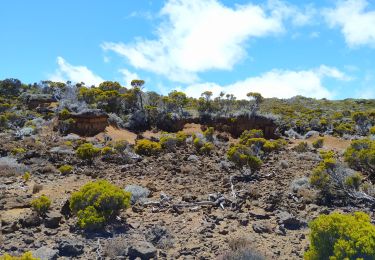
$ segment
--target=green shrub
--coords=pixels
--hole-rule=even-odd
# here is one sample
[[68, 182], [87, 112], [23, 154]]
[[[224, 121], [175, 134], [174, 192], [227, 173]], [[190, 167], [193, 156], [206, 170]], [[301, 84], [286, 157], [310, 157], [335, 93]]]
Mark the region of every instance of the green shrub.
[[309, 149], [308, 143], [306, 142], [301, 142], [293, 148], [296, 152], [300, 153], [307, 152]]
[[347, 186], [355, 188], [357, 190], [358, 190], [360, 186], [362, 181], [362, 177], [361, 174], [357, 172], [357, 173], [354, 174], [354, 175], [347, 177], [345, 181], [345, 185], [347, 185]]
[[31, 176], [30, 172], [25, 172], [23, 176], [23, 180], [26, 182], [28, 182], [30, 180]]
[[11, 150], [11, 154], [13, 155], [17, 155], [26, 153], [26, 150], [23, 148], [14, 148]]
[[259, 158], [253, 155], [251, 149], [247, 146], [240, 144], [236, 144], [238, 145], [232, 145], [228, 151], [227, 154], [228, 159], [233, 162], [239, 167], [241, 168], [244, 166], [246, 166], [255, 171], [260, 169], [262, 162]]
[[86, 184], [78, 191], [72, 194], [70, 201], [70, 207], [73, 213], [77, 214], [78, 218], [78, 224], [81, 228], [88, 229], [99, 229], [106, 223], [115, 217], [121, 209], [129, 208], [130, 204], [130, 198], [131, 194], [112, 184], [104, 180], [99, 180], [101, 181], [91, 182]]
[[345, 134], [354, 134], [355, 130], [355, 126], [354, 123], [340, 123], [340, 124], [334, 127], [334, 131], [340, 135], [341, 136]]
[[51, 201], [46, 195], [42, 195], [38, 198], [34, 199], [31, 203], [32, 208], [39, 214], [41, 215], [45, 215], [48, 211], [51, 205]]
[[364, 139], [360, 140], [354, 140], [344, 153], [344, 160], [348, 163], [350, 167], [356, 170], [360, 170], [371, 175], [375, 173], [375, 141], [368, 139]]
[[185, 142], [188, 136], [184, 132], [180, 131], [176, 133], [176, 137], [178, 145], [183, 145]]
[[163, 150], [164, 149], [168, 150], [172, 150], [176, 147], [177, 143], [177, 138], [171, 135], [166, 134], [161, 137], [159, 142]]
[[143, 155], [147, 155], [147, 156], [159, 154], [161, 152], [162, 148], [160, 144], [160, 143], [152, 141], [146, 139], [142, 139], [137, 141], [135, 146], [134, 148], [136, 153]]
[[314, 148], [319, 149], [317, 148], [322, 148], [324, 143], [324, 138], [319, 138], [313, 142], [312, 145]]
[[71, 114], [69, 110], [65, 108], [59, 112], [59, 118], [62, 120], [66, 120], [70, 118]]
[[93, 159], [100, 153], [100, 149], [93, 146], [93, 144], [89, 143], [85, 143], [83, 144], [82, 144], [77, 148], [76, 153], [77, 155], [80, 159], [88, 161], [90, 163], [92, 163]]
[[208, 140], [211, 141], [213, 141], [214, 129], [213, 127], [209, 127], [206, 129], [207, 130], [203, 132], [204, 137]]
[[322, 191], [323, 195], [329, 195], [330, 181], [330, 175], [328, 171], [333, 169], [336, 165], [336, 161], [333, 156], [334, 156], [334, 152], [330, 151], [326, 152], [321, 152], [321, 154], [322, 159], [323, 159], [315, 169], [313, 169], [312, 174], [310, 177], [310, 184]]
[[72, 173], [74, 168], [72, 167], [74, 166], [68, 165], [63, 165], [61, 166], [57, 169], [61, 172], [59, 173], [66, 175], [64, 174], [68, 174]]
[[344, 259], [374, 259], [375, 253], [375, 226], [371, 224], [369, 216], [362, 212], [357, 212], [352, 215], [347, 214], [333, 213], [329, 215], [321, 215], [309, 224], [310, 230], [310, 249], [305, 254], [304, 258], [307, 260], [312, 260], [329, 259], [333, 260]]
[[31, 252], [27, 252], [25, 253], [20, 256], [12, 256], [8, 254], [6, 254], [2, 256], [0, 256], [0, 260], [40, 260], [39, 258], [35, 258], [33, 257]]
[[210, 154], [211, 152], [214, 148], [214, 147], [213, 143], [209, 142], [205, 142], [201, 148], [199, 150], [200, 153], [205, 154]]
[[101, 151], [101, 155], [104, 156], [108, 156], [115, 153], [115, 151], [112, 147], [106, 146], [102, 148]]
[[371, 135], [375, 135], [375, 126], [372, 126], [369, 131], [369, 132]]
[[261, 130], [254, 129], [250, 130], [245, 130], [241, 135], [239, 139], [240, 139], [240, 143], [245, 145], [246, 143], [247, 145], [248, 140], [254, 138], [263, 138], [263, 131]]

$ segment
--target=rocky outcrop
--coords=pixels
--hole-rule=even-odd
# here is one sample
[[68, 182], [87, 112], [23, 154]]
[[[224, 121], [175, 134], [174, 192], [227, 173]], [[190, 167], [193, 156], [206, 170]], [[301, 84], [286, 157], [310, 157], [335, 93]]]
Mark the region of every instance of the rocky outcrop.
[[70, 116], [71, 121], [67, 127], [65, 120], [59, 120], [60, 129], [64, 128], [64, 133], [73, 133], [77, 134], [81, 136], [93, 136], [99, 133], [103, 132], [108, 125], [108, 115], [104, 112], [98, 109], [87, 109], [81, 111], [77, 113], [71, 113]]
[[38, 107], [42, 107], [45, 108], [49, 106], [52, 102], [56, 102], [56, 100], [52, 95], [46, 94], [30, 94], [26, 96], [25, 95], [24, 99], [29, 109], [34, 109]]

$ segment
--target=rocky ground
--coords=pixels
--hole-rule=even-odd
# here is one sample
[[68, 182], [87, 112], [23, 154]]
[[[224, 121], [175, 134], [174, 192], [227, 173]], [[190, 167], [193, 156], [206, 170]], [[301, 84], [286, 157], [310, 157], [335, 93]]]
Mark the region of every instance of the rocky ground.
[[[96, 160], [92, 166], [79, 161], [70, 150], [62, 144], [67, 140], [46, 128], [37, 138], [15, 141], [9, 136], [1, 136], [1, 152], [6, 153], [18, 142], [27, 143], [28, 151], [18, 161], [32, 169], [32, 178], [26, 182], [22, 180], [22, 175], [6, 176], [0, 174], [0, 213], [1, 217], [0, 254], [7, 253], [16, 254], [26, 251], [33, 251], [34, 255], [46, 259], [66, 258], [91, 259], [101, 258], [116, 259], [121, 255], [125, 258], [192, 259], [215, 259], [228, 250], [229, 246], [240, 239], [268, 259], [301, 259], [308, 246], [308, 230], [307, 223], [318, 215], [336, 210], [351, 212], [357, 210], [354, 206], [329, 207], [318, 205], [315, 191], [309, 187], [307, 178], [313, 169], [319, 162], [319, 158], [315, 150], [297, 154], [292, 148], [297, 141], [289, 141], [287, 147], [271, 155], [266, 161], [259, 173], [255, 174], [239, 170], [225, 159], [229, 142], [218, 142], [212, 155], [198, 155], [193, 146], [189, 143], [173, 152], [163, 152], [160, 156], [148, 157], [136, 157], [128, 161], [115, 160], [111, 161]], [[67, 204], [71, 193], [86, 183], [98, 179], [106, 179], [117, 185], [133, 192], [133, 205], [118, 217], [117, 222], [108, 227], [105, 233], [85, 233], [76, 228], [76, 221], [70, 214]], [[53, 200], [52, 209], [43, 220], [35, 215], [30, 208], [30, 201], [41, 194], [46, 194]], [[339, 152], [346, 147], [346, 143], [332, 137], [324, 149], [335, 149]], [[67, 176], [59, 173], [55, 167], [63, 163], [75, 165], [75, 172]], [[374, 219], [374, 213], [362, 207], [361, 210], [369, 212]]]

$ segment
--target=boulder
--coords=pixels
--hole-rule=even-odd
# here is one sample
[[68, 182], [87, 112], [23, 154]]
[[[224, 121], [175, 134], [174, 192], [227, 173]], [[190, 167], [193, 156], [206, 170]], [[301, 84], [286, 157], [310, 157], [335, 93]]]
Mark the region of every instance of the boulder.
[[53, 260], [57, 259], [59, 250], [48, 248], [50, 247], [43, 246], [36, 250], [32, 251], [32, 253], [33, 257], [37, 258], [41, 260]]
[[26, 218], [20, 220], [22, 227], [28, 228], [33, 227], [39, 226], [41, 223], [41, 219], [39, 215], [36, 213], [34, 212], [29, 215], [25, 217]]
[[283, 212], [283, 211], [277, 214], [278, 222], [281, 225], [287, 229], [294, 230], [296, 230], [307, 226], [307, 223], [304, 221], [297, 218], [291, 214], [287, 212]]
[[151, 194], [150, 190], [144, 187], [137, 185], [127, 185], [124, 190], [131, 193], [131, 203], [134, 204], [139, 201], [139, 202], [143, 202], [141, 201], [144, 200]]
[[58, 228], [60, 226], [60, 222], [62, 218], [62, 215], [60, 213], [56, 212], [51, 212], [47, 213], [45, 218], [44, 221], [45, 227], [55, 229], [53, 228]]
[[252, 226], [253, 230], [257, 233], [271, 233], [272, 231], [272, 227], [268, 223], [260, 222], [254, 222]]
[[129, 246], [128, 255], [129, 259], [135, 259], [139, 257], [139, 258], [143, 260], [147, 260], [152, 258], [156, 258], [157, 254], [157, 250], [151, 243], [143, 241], [137, 241], [139, 242], [135, 242], [130, 248]]
[[59, 255], [62, 256], [72, 257], [80, 255], [83, 253], [84, 246], [83, 243], [77, 240], [72, 239], [68, 238], [62, 238], [58, 243], [58, 245]]

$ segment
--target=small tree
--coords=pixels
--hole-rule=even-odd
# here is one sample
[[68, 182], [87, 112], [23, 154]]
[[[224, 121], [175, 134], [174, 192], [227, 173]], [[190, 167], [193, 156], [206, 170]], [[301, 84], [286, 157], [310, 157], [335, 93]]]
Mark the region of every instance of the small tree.
[[250, 110], [252, 115], [256, 113], [259, 109], [260, 108], [260, 104], [262, 103], [264, 99], [260, 93], [254, 92], [250, 92], [246, 94], [248, 97], [255, 100], [255, 103], [251, 106]]
[[178, 112], [182, 117], [183, 114], [183, 107], [188, 103], [188, 99], [185, 93], [183, 93], [183, 92], [175, 90], [168, 94], [170, 102], [174, 105]]
[[144, 110], [143, 109], [143, 105], [142, 90], [143, 86], [145, 83], [145, 81], [143, 80], [136, 79], [131, 81], [131, 85], [133, 88], [133, 90], [138, 99], [140, 103], [140, 109]]

